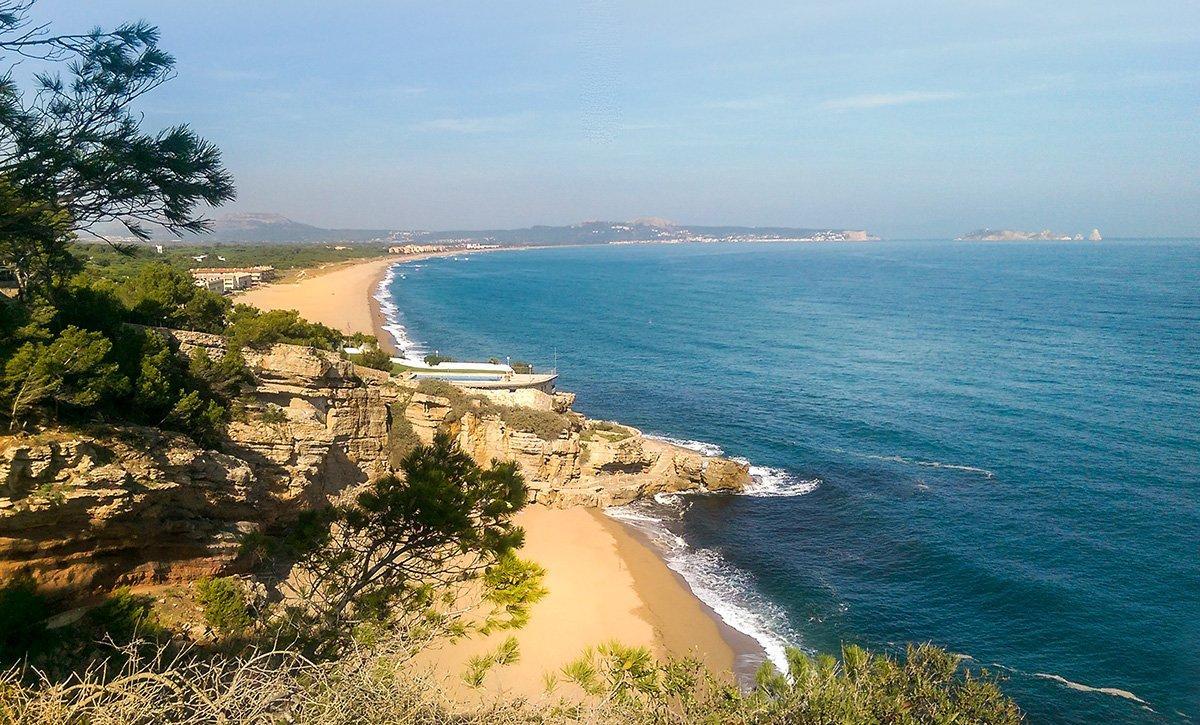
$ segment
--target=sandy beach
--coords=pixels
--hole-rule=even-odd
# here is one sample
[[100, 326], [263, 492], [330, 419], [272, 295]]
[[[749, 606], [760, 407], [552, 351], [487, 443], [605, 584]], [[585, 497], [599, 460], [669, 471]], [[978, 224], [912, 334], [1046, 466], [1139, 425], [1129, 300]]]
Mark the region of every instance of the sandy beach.
[[[738, 655], [755, 651], [757, 646], [750, 638], [728, 627], [692, 594], [689, 588], [633, 530], [593, 509], [554, 510], [534, 505], [519, 514], [519, 523], [526, 529], [527, 541], [521, 556], [534, 560], [547, 570], [546, 585], [550, 593], [534, 607], [530, 621], [522, 630], [466, 639], [428, 654], [426, 663], [442, 674], [450, 692], [466, 693], [459, 675], [470, 657], [493, 649], [511, 633], [520, 643], [520, 661], [490, 674], [485, 691], [537, 696], [543, 691], [542, 675], [577, 657], [585, 648], [610, 641], [649, 647], [658, 655], [697, 656], [717, 671], [732, 672]], [[305, 317], [348, 332], [375, 332], [382, 343], [392, 346], [372, 294], [391, 263], [419, 258], [396, 256], [318, 268], [295, 282], [264, 286], [240, 295], [238, 300], [265, 309], [296, 309]]]
[[265, 310], [278, 309], [295, 309], [306, 319], [322, 323], [346, 333], [373, 333], [377, 328], [372, 312], [372, 292], [391, 264], [416, 257], [407, 257], [393, 255], [370, 260], [336, 264], [309, 270], [294, 281], [261, 286], [238, 295], [235, 301], [253, 305]]
[[[735, 654], [724, 638], [718, 622], [654, 553], [637, 541], [623, 526], [593, 509], [551, 509], [533, 505], [518, 515], [518, 522], [526, 531], [526, 543], [519, 555], [537, 562], [546, 569], [545, 585], [549, 593], [533, 607], [529, 623], [521, 629], [472, 636], [423, 655], [418, 664], [429, 667], [452, 694], [469, 698], [503, 693], [535, 698], [544, 692], [544, 675], [577, 658], [587, 648], [610, 642], [647, 647], [657, 655], [696, 656], [715, 671], [732, 672]], [[492, 670], [479, 693], [471, 693], [459, 678], [470, 658], [493, 650], [510, 635], [517, 639], [520, 649], [519, 662]]]

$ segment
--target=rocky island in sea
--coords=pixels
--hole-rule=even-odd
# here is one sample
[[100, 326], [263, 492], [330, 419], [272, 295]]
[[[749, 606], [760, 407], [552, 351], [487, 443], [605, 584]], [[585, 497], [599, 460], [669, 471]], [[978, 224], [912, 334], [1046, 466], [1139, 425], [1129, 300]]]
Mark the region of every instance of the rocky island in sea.
[[1068, 234], [1053, 232], [1047, 229], [1036, 232], [1004, 229], [996, 230], [988, 228], [982, 228], [957, 237], [954, 241], [1085, 241], [1101, 241], [1102, 237], [1098, 229], [1094, 227], [1086, 236], [1082, 233]]

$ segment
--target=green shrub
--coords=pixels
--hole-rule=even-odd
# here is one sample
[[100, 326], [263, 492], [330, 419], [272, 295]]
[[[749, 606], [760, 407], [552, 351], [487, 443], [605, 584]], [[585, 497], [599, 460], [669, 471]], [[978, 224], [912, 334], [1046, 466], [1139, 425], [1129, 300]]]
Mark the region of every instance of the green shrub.
[[244, 587], [238, 580], [230, 577], [200, 579], [196, 584], [197, 600], [203, 608], [205, 621], [222, 635], [239, 634], [246, 631], [254, 622], [248, 607]]
[[24, 575], [10, 581], [0, 589], [0, 663], [5, 665], [12, 661], [23, 657], [32, 650], [43, 649], [47, 639], [45, 620], [50, 610], [48, 599], [38, 592], [34, 579]]
[[430, 366], [445, 362], [453, 362], [456, 360], [452, 357], [435, 353], [427, 355], [423, 358], [425, 363]]
[[614, 442], [623, 440], [633, 435], [634, 431], [627, 427], [614, 422], [606, 421], [588, 421], [587, 426], [581, 434], [580, 439], [585, 442], [599, 440]]
[[244, 304], [238, 304], [233, 307], [231, 323], [225, 333], [233, 349], [250, 348], [262, 349], [278, 343], [293, 344], [328, 350], [339, 349], [343, 334], [325, 325], [306, 321], [294, 310], [273, 310], [265, 312]]
[[167, 417], [162, 422], [163, 427], [172, 428], [189, 434], [197, 443], [210, 448], [215, 448], [220, 444], [225, 423], [228, 419], [228, 410], [215, 401], [203, 398], [198, 391], [190, 391], [185, 393], [176, 401]]
[[387, 352], [379, 348], [375, 347], [366, 349], [360, 354], [354, 357], [353, 361], [358, 364], [370, 368], [391, 372], [393, 368], [391, 357]]
[[128, 391], [128, 381], [110, 357], [112, 342], [102, 334], [68, 326], [48, 344], [33, 340], [25, 343], [7, 360], [0, 374], [0, 410], [9, 417], [10, 426], [15, 428], [31, 417], [56, 417], [64, 413], [82, 413], [104, 404]]
[[516, 373], [523, 374], [533, 374], [533, 366], [529, 362], [519, 361], [512, 361], [510, 365]]
[[486, 634], [494, 630], [521, 628], [528, 623], [531, 606], [542, 599], [548, 592], [544, 585], [545, 569], [533, 561], [521, 559], [514, 554], [509, 553], [502, 556], [497, 563], [486, 570], [483, 579], [485, 593], [484, 599], [494, 607], [481, 630]]
[[141, 324], [216, 333], [224, 331], [231, 308], [231, 302], [221, 295], [195, 285], [190, 274], [161, 262], [148, 262], [139, 267], [133, 275], [118, 286], [118, 297], [128, 311], [130, 320]]
[[284, 410], [280, 407], [276, 405], [268, 405], [260, 414], [261, 421], [269, 425], [281, 425], [287, 422], [288, 418]]
[[167, 633], [158, 621], [153, 611], [154, 597], [134, 594], [127, 588], [120, 588], [111, 593], [102, 604], [90, 610], [84, 620], [85, 629], [91, 630], [91, 639], [96, 640], [110, 639], [119, 646], [137, 639], [151, 640], [164, 638]]
[[423, 394], [445, 398], [449, 401], [451, 410], [443, 422], [449, 424], [461, 420], [468, 410], [474, 410], [481, 413], [492, 411], [495, 406], [487, 399], [482, 396], [469, 394], [459, 387], [444, 380], [432, 379], [424, 379], [418, 384], [417, 391]]
[[495, 649], [490, 652], [470, 658], [467, 663], [467, 669], [460, 675], [463, 682], [473, 689], [481, 687], [489, 671], [496, 666], [503, 666], [515, 663], [520, 659], [519, 644], [515, 637], [509, 636]]
[[514, 429], [533, 433], [543, 440], [554, 440], [575, 427], [574, 419], [566, 414], [517, 406], [501, 406], [494, 409], [508, 426]]

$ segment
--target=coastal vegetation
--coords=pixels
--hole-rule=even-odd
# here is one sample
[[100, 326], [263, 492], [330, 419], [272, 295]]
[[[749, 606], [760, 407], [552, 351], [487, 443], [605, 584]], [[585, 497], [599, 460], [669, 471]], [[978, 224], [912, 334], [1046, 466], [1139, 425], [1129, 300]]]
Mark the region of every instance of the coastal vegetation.
[[351, 356], [351, 359], [358, 364], [375, 369], [391, 372], [395, 369], [390, 354], [377, 346], [365, 349], [358, 356]]
[[132, 276], [147, 262], [159, 262], [180, 271], [210, 267], [233, 267], [270, 266], [282, 271], [307, 270], [324, 265], [387, 255], [388, 246], [384, 244], [326, 245], [309, 243], [273, 244], [240, 244], [226, 243], [216, 244], [191, 242], [164, 245], [161, 254], [156, 249], [139, 244], [117, 249], [101, 241], [76, 240], [70, 248], [71, 252], [87, 264], [97, 275], [118, 281]]
[[418, 383], [417, 392], [442, 398], [449, 402], [450, 410], [444, 421], [444, 425], [457, 424], [469, 410], [481, 416], [493, 415], [501, 419], [513, 430], [528, 432], [548, 441], [559, 438], [565, 432], [576, 429], [580, 424], [577, 417], [569, 414], [518, 406], [500, 405], [481, 394], [469, 392], [444, 380], [426, 379]]
[[589, 421], [580, 435], [580, 440], [586, 442], [596, 441], [615, 442], [628, 438], [634, 434], [633, 430], [628, 427], [612, 421]]
[[[423, 677], [413, 657], [433, 644], [470, 635], [521, 628], [546, 592], [543, 568], [518, 557], [525, 534], [513, 519], [527, 503], [526, 481], [511, 461], [481, 466], [443, 434], [422, 446], [402, 423], [393, 429], [393, 473], [376, 477], [329, 505], [298, 511], [270, 529], [241, 534], [239, 560], [249, 575], [199, 578], [186, 595], [209, 631], [199, 633], [161, 612], [155, 595], [122, 589], [85, 596], [42, 592], [32, 578], [18, 577], [0, 586], [0, 720], [7, 722], [696, 722], [1016, 722], [1021, 715], [990, 680], [965, 672], [957, 658], [933, 647], [911, 647], [903, 661], [846, 647], [840, 660], [790, 651], [787, 675], [766, 666], [746, 690], [689, 659], [658, 661], [644, 649], [609, 643], [588, 651], [548, 679], [545, 706], [503, 696], [476, 709], [449, 703], [436, 684]], [[158, 47], [156, 28], [139, 22], [78, 35], [57, 35], [28, 22], [28, 1], [0, 0], [0, 55], [31, 58], [66, 71], [40, 73], [29, 96], [9, 73], [0, 79], [0, 264], [15, 278], [15, 296], [0, 299], [0, 421], [10, 433], [82, 424], [100, 428], [128, 423], [183, 432], [205, 447], [219, 447], [244, 389], [255, 383], [240, 352], [282, 342], [335, 351], [341, 333], [288, 311], [261, 312], [194, 285], [177, 256], [134, 264], [135, 251], [119, 242], [82, 249], [77, 240], [99, 222], [120, 221], [133, 238], [146, 239], [154, 226], [178, 233], [203, 232], [207, 223], [196, 209], [230, 200], [235, 190], [217, 149], [185, 125], [147, 134], [132, 104], [173, 76], [173, 58]], [[500, 405], [431, 379], [416, 390], [450, 400], [452, 423], [472, 409], [550, 441], [582, 424], [572, 415]], [[228, 352], [214, 359], [200, 352], [185, 356], [159, 326], [220, 335]], [[469, 663], [465, 678], [472, 687], [521, 656], [516, 640], [506, 639], [497, 649]], [[273, 426], [288, 421], [281, 408], [266, 408], [260, 419]], [[595, 424], [591, 435], [605, 437], [625, 432]]]

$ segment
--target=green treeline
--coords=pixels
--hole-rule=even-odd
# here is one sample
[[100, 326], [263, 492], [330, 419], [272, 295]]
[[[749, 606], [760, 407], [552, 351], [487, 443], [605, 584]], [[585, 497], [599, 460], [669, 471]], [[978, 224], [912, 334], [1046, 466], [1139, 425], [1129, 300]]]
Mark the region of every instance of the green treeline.
[[327, 244], [239, 244], [229, 243], [207, 244], [197, 241], [179, 245], [165, 245], [161, 255], [143, 245], [123, 252], [103, 243], [80, 243], [80, 239], [72, 249], [96, 274], [116, 280], [124, 279], [136, 274], [138, 269], [148, 261], [157, 261], [181, 270], [211, 267], [271, 266], [278, 270], [305, 269], [325, 264], [386, 255], [388, 245], [379, 243], [358, 243], [339, 249]]
[[[247, 305], [232, 305], [227, 298], [194, 285], [188, 274], [160, 263], [146, 263], [134, 275], [119, 284], [84, 271], [69, 278], [28, 289], [22, 299], [0, 299], [0, 422], [8, 430], [21, 430], [35, 424], [105, 421], [139, 423], [187, 433], [203, 445], [215, 446], [244, 386], [253, 382], [240, 353], [242, 348], [289, 342], [336, 351], [343, 335], [323, 325], [305, 321], [292, 311], [261, 312]], [[216, 361], [198, 350], [188, 356], [180, 354], [169, 337], [151, 328], [163, 327], [224, 335], [228, 351]]]
[[[1013, 723], [1021, 714], [986, 675], [967, 671], [956, 657], [934, 647], [914, 647], [896, 659], [846, 647], [838, 658], [789, 651], [789, 673], [765, 666], [747, 689], [689, 659], [659, 661], [644, 649], [603, 643], [545, 678], [545, 704], [504, 697], [465, 712], [452, 706], [412, 665], [415, 654], [451, 639], [523, 626], [546, 589], [541, 568], [518, 557], [524, 533], [513, 521], [528, 499], [524, 480], [514, 463], [479, 464], [441, 435], [428, 446], [405, 439], [392, 475], [381, 476], [321, 509], [291, 512], [274, 528], [243, 536], [237, 564], [245, 575], [208, 578], [166, 594], [175, 606], [160, 606], [160, 597], [120, 590], [83, 599], [45, 594], [29, 576], [0, 583], [0, 722], [312, 722]], [[342, 335], [288, 311], [261, 312], [195, 286], [177, 249], [149, 264], [124, 243], [94, 238], [93, 225], [116, 221], [143, 241], [152, 225], [179, 234], [203, 232], [208, 224], [200, 211], [233, 199], [234, 185], [217, 148], [184, 125], [147, 132], [135, 105], [173, 76], [174, 59], [158, 46], [158, 30], [145, 22], [62, 35], [29, 19], [30, 0], [0, 2], [0, 174], [0, 275], [14, 286], [12, 296], [0, 296], [0, 431], [33, 431], [67, 423], [135, 423], [184, 432], [203, 445], [217, 445], [250, 379], [241, 350], [284, 342], [337, 350]], [[220, 358], [180, 354], [159, 326], [221, 335], [228, 351]], [[521, 656], [516, 639], [508, 639], [496, 650], [472, 659], [462, 679], [473, 688]], [[499, 408], [497, 413], [554, 436], [571, 424], [553, 415]], [[255, 246], [252, 260], [223, 247], [228, 264], [288, 264], [269, 257], [280, 250]], [[47, 500], [35, 513], [48, 525], [63, 500]], [[41, 71], [22, 83], [16, 75], [31, 58]], [[63, 521], [68, 533], [81, 531], [80, 521]], [[388, 367], [378, 352], [366, 361]]]

